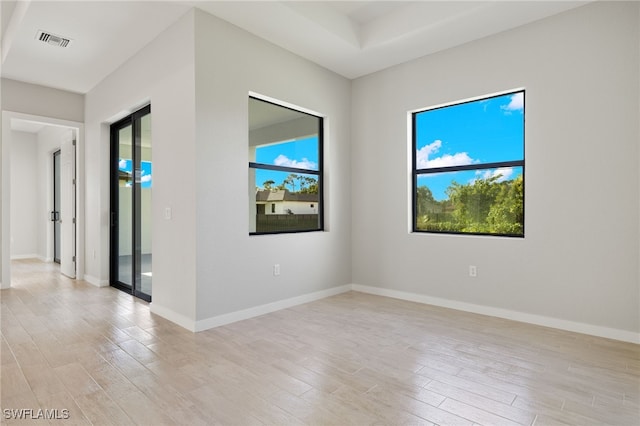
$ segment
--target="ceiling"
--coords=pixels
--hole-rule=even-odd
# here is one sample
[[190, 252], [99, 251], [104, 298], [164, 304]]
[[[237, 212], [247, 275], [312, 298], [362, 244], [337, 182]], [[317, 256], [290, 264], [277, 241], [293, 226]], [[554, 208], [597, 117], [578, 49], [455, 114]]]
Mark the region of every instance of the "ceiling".
[[[353, 79], [385, 68], [550, 16], [589, 2], [583, 1], [362, 1], [124, 1], [117, 0], [104, 1], [2, 0], [2, 77], [53, 87], [79, 93], [86, 93], [193, 7], [197, 7], [348, 78]], [[72, 40], [67, 48], [48, 45], [36, 39], [38, 29]]]
[[301, 118], [308, 116], [298, 111], [260, 100], [251, 98], [249, 100], [249, 130], [255, 130], [270, 126], [275, 124], [282, 123]]

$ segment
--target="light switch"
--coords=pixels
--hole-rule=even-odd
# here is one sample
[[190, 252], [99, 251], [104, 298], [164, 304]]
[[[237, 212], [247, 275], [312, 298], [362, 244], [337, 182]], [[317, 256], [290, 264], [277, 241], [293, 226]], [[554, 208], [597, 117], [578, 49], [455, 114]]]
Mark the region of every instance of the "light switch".
[[165, 220], [171, 220], [172, 216], [172, 211], [170, 207], [166, 207], [164, 212], [164, 216]]

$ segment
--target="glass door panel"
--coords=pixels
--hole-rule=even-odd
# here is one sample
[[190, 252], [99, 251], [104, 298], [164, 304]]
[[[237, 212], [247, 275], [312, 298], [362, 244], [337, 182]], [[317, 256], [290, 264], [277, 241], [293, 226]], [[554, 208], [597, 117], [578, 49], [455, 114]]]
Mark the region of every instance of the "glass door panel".
[[118, 182], [117, 191], [118, 195], [117, 212], [117, 230], [118, 234], [117, 243], [117, 262], [118, 272], [117, 276], [120, 283], [131, 288], [133, 284], [133, 244], [132, 240], [133, 230], [133, 200], [132, 145], [132, 125], [129, 125], [119, 130], [118, 135], [117, 154], [118, 162]]
[[137, 188], [139, 185], [140, 205], [140, 224], [139, 228], [140, 234], [140, 247], [141, 259], [140, 263], [141, 281], [139, 288], [142, 293], [150, 295], [152, 287], [152, 188], [152, 156], [151, 133], [151, 114], [143, 116], [140, 120], [140, 142], [139, 147], [140, 151], [139, 160], [139, 182], [137, 182]]

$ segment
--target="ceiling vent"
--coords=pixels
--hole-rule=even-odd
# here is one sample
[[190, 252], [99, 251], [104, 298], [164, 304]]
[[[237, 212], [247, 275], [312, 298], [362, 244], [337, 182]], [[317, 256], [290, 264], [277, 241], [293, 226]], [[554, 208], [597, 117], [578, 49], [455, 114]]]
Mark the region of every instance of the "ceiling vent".
[[68, 47], [72, 41], [72, 40], [61, 36], [55, 35], [45, 31], [39, 30], [36, 36], [36, 39], [50, 45], [61, 47]]

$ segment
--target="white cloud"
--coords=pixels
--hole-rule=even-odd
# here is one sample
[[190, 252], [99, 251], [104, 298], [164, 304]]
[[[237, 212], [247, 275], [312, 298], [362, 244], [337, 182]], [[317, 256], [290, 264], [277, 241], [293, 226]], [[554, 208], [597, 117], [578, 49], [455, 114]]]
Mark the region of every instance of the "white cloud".
[[124, 159], [120, 159], [119, 162], [119, 169], [124, 170], [126, 169], [127, 165], [127, 161]]
[[300, 161], [291, 159], [282, 154], [275, 158], [274, 163], [276, 165], [286, 167], [290, 167], [308, 169], [316, 169], [318, 165], [314, 162], [304, 158]]
[[507, 112], [518, 111], [522, 111], [524, 107], [524, 96], [523, 92], [518, 92], [511, 96], [509, 104], [500, 106], [501, 109]]
[[462, 165], [466, 165], [474, 163], [474, 160], [465, 152], [456, 153], [452, 155], [448, 154], [445, 154], [440, 157], [429, 159], [430, 155], [437, 153], [442, 145], [442, 140], [436, 140], [433, 142], [423, 147], [417, 151], [416, 160], [416, 165], [418, 169], [457, 166]]
[[140, 181], [144, 183], [145, 182], [150, 182], [152, 179], [152, 175], [142, 175], [140, 179]]
[[[513, 175], [514, 171], [513, 167], [504, 167], [493, 170], [479, 171], [475, 172], [483, 179], [489, 179], [494, 177], [498, 177], [497, 182], [502, 182], [507, 180]], [[469, 183], [474, 183], [476, 179], [472, 179]]]

